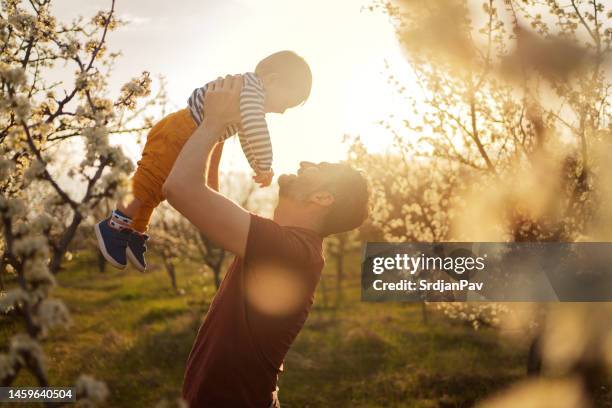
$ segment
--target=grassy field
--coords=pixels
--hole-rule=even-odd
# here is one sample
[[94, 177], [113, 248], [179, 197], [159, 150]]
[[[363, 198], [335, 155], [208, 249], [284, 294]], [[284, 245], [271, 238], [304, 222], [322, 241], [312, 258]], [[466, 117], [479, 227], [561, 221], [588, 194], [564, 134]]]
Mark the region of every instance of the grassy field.
[[[287, 357], [280, 381], [280, 400], [284, 407], [469, 407], [480, 398], [523, 376], [527, 345], [500, 339], [494, 330], [476, 331], [455, 322], [450, 322], [433, 312], [429, 313], [428, 325], [423, 324], [420, 304], [373, 304], [360, 302], [355, 271], [343, 292], [343, 301], [335, 308], [335, 278], [330, 265], [325, 274], [326, 297], [320, 291], [308, 321]], [[58, 276], [59, 285], [54, 294], [65, 301], [71, 310], [74, 322], [72, 330], [55, 330], [45, 343], [49, 376], [53, 385], [69, 385], [82, 373], [90, 373], [106, 382], [111, 392], [109, 407], [151, 407], [162, 398], [172, 399], [180, 394], [184, 365], [199, 324], [214, 293], [211, 275], [198, 265], [186, 264], [178, 266], [178, 281], [182, 294], [174, 293], [164, 270], [154, 265], [150, 272], [141, 274], [132, 269], [118, 271], [110, 268], [104, 273], [98, 273], [93, 254], [79, 253]], [[8, 334], [14, 331], [15, 322], [3, 317], [0, 329], [0, 345], [5, 344]], [[31, 384], [33, 379], [23, 374], [18, 380], [19, 385]], [[358, 268], [358, 260], [354, 259], [346, 264]]]

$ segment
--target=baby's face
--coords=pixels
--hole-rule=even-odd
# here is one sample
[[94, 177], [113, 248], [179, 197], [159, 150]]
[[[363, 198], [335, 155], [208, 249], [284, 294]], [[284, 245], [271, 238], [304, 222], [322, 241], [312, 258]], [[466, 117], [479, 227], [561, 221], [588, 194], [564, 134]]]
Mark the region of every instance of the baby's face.
[[261, 79], [263, 83], [265, 91], [265, 95], [264, 108], [267, 113], [284, 113], [286, 109], [294, 107], [301, 103], [303, 101], [297, 99], [291, 89], [286, 88], [281, 82], [277, 80], [277, 74], [271, 74], [269, 75], [264, 75]]

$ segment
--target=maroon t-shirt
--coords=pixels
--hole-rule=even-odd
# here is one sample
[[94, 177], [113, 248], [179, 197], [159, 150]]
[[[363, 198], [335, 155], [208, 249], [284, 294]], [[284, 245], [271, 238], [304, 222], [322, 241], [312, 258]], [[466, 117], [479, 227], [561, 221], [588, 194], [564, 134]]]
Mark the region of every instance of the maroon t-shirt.
[[282, 226], [269, 219], [251, 215], [250, 225], [244, 259], [236, 256], [212, 302], [198, 333], [187, 363], [183, 387], [183, 397], [191, 408], [208, 407], [266, 407], [270, 405], [285, 355], [304, 324], [311, 306], [324, 262], [322, 254], [322, 239], [316, 232], [303, 228]]

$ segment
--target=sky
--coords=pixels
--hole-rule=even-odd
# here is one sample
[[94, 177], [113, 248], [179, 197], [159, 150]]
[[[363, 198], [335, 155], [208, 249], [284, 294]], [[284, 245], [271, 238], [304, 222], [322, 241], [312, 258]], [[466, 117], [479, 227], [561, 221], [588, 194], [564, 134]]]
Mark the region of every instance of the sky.
[[[387, 82], [389, 72], [385, 67], [386, 61], [395, 75], [409, 71], [394, 34], [394, 29], [386, 15], [366, 9], [372, 0], [213, 0], [186, 0], [170, 2], [165, 0], [118, 0], [116, 6], [117, 16], [131, 23], [109, 35], [109, 48], [114, 51], [121, 50], [123, 54], [109, 83], [111, 91], [117, 92], [121, 85], [144, 70], [151, 72], [152, 76], [163, 75], [167, 81], [167, 89], [171, 107], [176, 110], [186, 106], [186, 100], [194, 88], [225, 74], [252, 71], [259, 60], [276, 51], [286, 49], [295, 51], [307, 60], [313, 73], [313, 86], [310, 98], [305, 105], [291, 109], [282, 115], [267, 114], [274, 151], [274, 169], [276, 174], [294, 171], [300, 161], [337, 161], [345, 158], [346, 146], [342, 142], [344, 134], [361, 135], [370, 151], [381, 151], [389, 144], [391, 137], [378, 122], [392, 115], [401, 115], [407, 104]], [[59, 19], [70, 19], [79, 15], [88, 17], [110, 6], [110, 0], [60, 0], [53, 6]], [[234, 166], [247, 170], [248, 166], [236, 140], [226, 144], [222, 166]], [[132, 159], [138, 160], [141, 148], [128, 135], [117, 140]]]

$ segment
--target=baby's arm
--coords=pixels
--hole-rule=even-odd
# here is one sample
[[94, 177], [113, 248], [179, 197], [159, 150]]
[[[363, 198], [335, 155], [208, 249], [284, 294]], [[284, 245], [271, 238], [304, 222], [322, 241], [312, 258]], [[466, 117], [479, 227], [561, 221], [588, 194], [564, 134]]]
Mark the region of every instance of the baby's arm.
[[223, 142], [218, 142], [215, 146], [211, 154], [208, 169], [207, 167], [206, 183], [209, 187], [215, 191], [219, 192], [219, 166], [222, 154], [223, 148]]
[[[197, 88], [193, 91], [188, 100], [188, 107], [195, 122], [198, 127], [204, 118], [203, 111], [204, 101], [204, 97], [210, 83], [208, 83], [202, 87]], [[222, 141], [232, 136], [238, 132], [238, 126], [232, 124], [227, 127], [226, 130], [220, 140]]]
[[241, 145], [244, 152], [250, 165], [256, 173], [255, 179], [262, 187], [270, 185], [273, 173], [271, 167], [273, 158], [272, 151], [272, 147], [267, 124], [265, 119], [264, 100], [264, 91], [257, 78], [248, 73], [243, 76], [244, 82], [240, 99], [241, 128], [238, 134]]
[[199, 126], [203, 119], [203, 104], [205, 92], [207, 88], [207, 84], [203, 87], [197, 88], [193, 91], [188, 100], [188, 107], [195, 122]]

